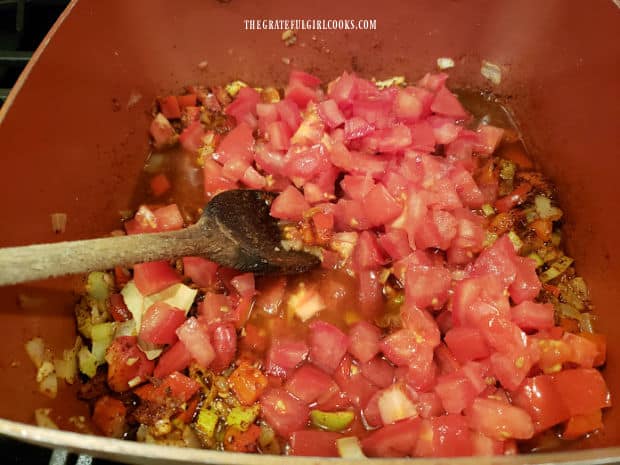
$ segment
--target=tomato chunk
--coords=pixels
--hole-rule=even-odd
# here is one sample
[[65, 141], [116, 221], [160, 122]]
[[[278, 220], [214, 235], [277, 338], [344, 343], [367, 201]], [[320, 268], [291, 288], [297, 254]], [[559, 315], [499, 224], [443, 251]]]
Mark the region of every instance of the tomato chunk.
[[181, 282], [181, 279], [177, 272], [171, 267], [167, 261], [157, 261], [134, 265], [134, 281], [139, 291], [144, 295], [150, 295], [161, 291], [174, 284]]
[[176, 330], [185, 320], [185, 312], [164, 302], [157, 302], [148, 308], [143, 317], [139, 335], [140, 339], [146, 342], [154, 344], [173, 344], [177, 339]]
[[284, 389], [276, 388], [270, 388], [264, 392], [260, 399], [261, 410], [261, 414], [264, 418], [275, 431], [282, 436], [287, 437], [294, 432], [300, 430], [304, 429], [308, 421], [310, 411], [304, 402], [296, 399]]

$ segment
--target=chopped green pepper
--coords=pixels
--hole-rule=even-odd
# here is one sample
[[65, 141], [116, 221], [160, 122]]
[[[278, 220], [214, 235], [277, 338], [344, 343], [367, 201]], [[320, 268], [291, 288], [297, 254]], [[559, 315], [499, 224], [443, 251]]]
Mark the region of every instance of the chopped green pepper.
[[105, 301], [109, 296], [112, 279], [108, 273], [97, 271], [90, 273], [87, 278], [86, 289], [89, 295], [96, 300], [101, 301]]
[[354, 412], [348, 411], [327, 412], [319, 410], [312, 410], [310, 414], [311, 423], [315, 426], [330, 431], [341, 431], [345, 429], [350, 425], [354, 418]]
[[200, 411], [198, 416], [196, 420], [196, 426], [199, 431], [205, 435], [210, 438], [214, 436], [215, 431], [219, 418], [217, 414], [209, 408], [204, 408], [200, 410]]
[[559, 257], [559, 259], [552, 263], [550, 267], [542, 273], [539, 276], [542, 282], [546, 283], [547, 282], [562, 275], [570, 266], [573, 262], [572, 258], [565, 256]]
[[250, 424], [252, 424], [256, 419], [260, 411], [260, 406], [256, 404], [250, 407], [237, 406], [232, 408], [226, 418], [226, 424], [230, 426], [234, 426], [243, 431], [247, 430]]

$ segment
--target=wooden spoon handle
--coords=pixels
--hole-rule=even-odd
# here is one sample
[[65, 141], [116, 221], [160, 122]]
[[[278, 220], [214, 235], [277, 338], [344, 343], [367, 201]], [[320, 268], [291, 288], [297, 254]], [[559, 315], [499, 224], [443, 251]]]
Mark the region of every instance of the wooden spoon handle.
[[118, 265], [130, 265], [143, 262], [200, 254], [204, 253], [204, 242], [201, 238], [200, 230], [193, 226], [179, 231], [113, 237], [6, 248], [0, 250], [0, 285], [8, 285], [52, 277], [109, 269]]

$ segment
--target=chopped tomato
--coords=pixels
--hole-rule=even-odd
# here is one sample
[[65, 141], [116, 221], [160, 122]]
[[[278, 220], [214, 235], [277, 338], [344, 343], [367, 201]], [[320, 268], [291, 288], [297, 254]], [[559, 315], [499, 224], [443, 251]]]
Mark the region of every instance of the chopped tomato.
[[566, 421], [571, 415], [567, 406], [564, 402], [556, 388], [553, 379], [548, 375], [540, 375], [526, 380], [512, 396], [514, 405], [522, 408], [529, 414], [533, 421], [536, 432], [543, 431], [555, 425]]
[[490, 355], [490, 350], [484, 338], [479, 330], [473, 328], [457, 327], [449, 330], [446, 334], [444, 340], [450, 350], [459, 363], [463, 363], [467, 361], [483, 359]]
[[420, 430], [421, 420], [417, 418], [403, 420], [393, 424], [384, 426], [374, 431], [361, 441], [362, 447], [365, 454], [371, 457], [404, 457], [412, 455], [417, 439]]
[[215, 358], [215, 352], [212, 346], [207, 329], [194, 317], [190, 317], [175, 331], [179, 339], [197, 362], [204, 368], [208, 367]]
[[176, 330], [186, 319], [184, 311], [174, 307], [164, 302], [157, 302], [148, 308], [143, 317], [139, 334], [140, 340], [154, 344], [172, 344], [177, 341]]
[[179, 341], [164, 351], [159, 358], [155, 367], [153, 374], [156, 378], [162, 378], [167, 375], [176, 371], [181, 371], [188, 367], [191, 361], [192, 357], [191, 353], [188, 351], [183, 342]]
[[158, 292], [174, 284], [179, 283], [181, 279], [177, 272], [171, 267], [167, 261], [157, 261], [134, 265], [134, 282], [139, 291], [144, 295], [150, 295]]
[[532, 420], [526, 411], [520, 408], [499, 400], [491, 399], [477, 398], [465, 414], [471, 428], [497, 440], [505, 440], [510, 438], [521, 439], [528, 439], [532, 437], [534, 433], [534, 426]]
[[286, 390], [292, 394], [297, 398], [309, 404], [314, 402], [328, 399], [333, 394], [339, 390], [337, 385], [332, 378], [323, 371], [310, 364], [305, 364], [295, 371], [285, 385]]
[[447, 415], [435, 417], [431, 421], [433, 433], [433, 456], [440, 457], [455, 457], [472, 455], [473, 450], [471, 434], [465, 416], [449, 414]]
[[92, 418], [94, 425], [106, 436], [116, 438], [122, 438], [126, 431], [127, 427], [126, 419], [127, 409], [121, 401], [109, 396], [101, 396], [95, 403]]
[[289, 186], [273, 201], [270, 213], [272, 217], [297, 221], [302, 219], [304, 212], [310, 208], [310, 206], [306, 201], [301, 193], [294, 186]]
[[169, 119], [178, 119], [181, 117], [181, 113], [179, 103], [176, 96], [169, 96], [162, 98], [158, 99], [159, 106], [162, 114]]
[[525, 301], [511, 308], [511, 318], [521, 329], [548, 329], [554, 327], [554, 307], [550, 304], [543, 304], [530, 301]]
[[133, 391], [134, 393], [143, 400], [158, 404], [165, 404], [170, 397], [180, 403], [188, 402], [200, 389], [200, 384], [196, 381], [178, 372], [173, 372], [160, 381], [143, 385]]
[[154, 366], [154, 362], [147, 359], [145, 354], [138, 348], [136, 336], [122, 336], [114, 339], [112, 343], [108, 348], [105, 357], [105, 359], [108, 364], [107, 382], [111, 389], [118, 392], [123, 392], [146, 381], [149, 376], [153, 373]]
[[217, 274], [218, 265], [215, 263], [201, 257], [183, 257], [183, 272], [186, 277], [199, 286], [208, 288], [214, 285], [217, 281]]
[[605, 382], [599, 370], [578, 368], [579, 369], [570, 369], [561, 371], [552, 375], [553, 382], [560, 397], [569, 410], [571, 416], [580, 415], [586, 415], [598, 409], [605, 408], [611, 406], [611, 401], [609, 392]]
[[349, 342], [348, 351], [358, 360], [363, 363], [367, 362], [377, 355], [380, 350], [380, 344], [381, 332], [378, 327], [366, 321], [360, 321], [351, 327], [349, 331]]
[[261, 429], [258, 425], [250, 424], [246, 430], [241, 430], [235, 426], [231, 426], [226, 429], [224, 436], [223, 444], [226, 451], [246, 453], [256, 452], [258, 446], [258, 442], [261, 435]]
[[260, 396], [261, 415], [274, 430], [283, 437], [287, 437], [294, 432], [304, 429], [308, 421], [309, 417], [310, 411], [304, 402], [296, 399], [284, 389], [278, 388], [269, 388]]
[[598, 409], [588, 414], [574, 416], [569, 419], [562, 433], [562, 438], [570, 440], [579, 438], [593, 431], [603, 428], [602, 417], [602, 411]]
[[261, 371], [250, 364], [246, 362], [242, 362], [231, 374], [228, 379], [228, 383], [240, 403], [247, 406], [252, 405], [262, 394], [268, 383], [267, 378]]
[[383, 358], [375, 357], [364, 363], [361, 363], [360, 367], [363, 375], [365, 377], [378, 387], [382, 388], [386, 388], [393, 383], [395, 370], [393, 366]]
[[233, 361], [235, 357], [237, 349], [237, 333], [234, 325], [230, 323], [217, 323], [209, 327], [209, 334], [211, 343], [215, 353], [215, 357], [211, 363], [210, 368], [215, 371], [218, 371], [227, 368]]
[[124, 301], [122, 294], [114, 293], [109, 296], [109, 309], [110, 313], [115, 321], [120, 322], [128, 321], [133, 318], [132, 314], [127, 307]]
[[158, 113], [152, 122], [150, 128], [150, 133], [153, 139], [156, 148], [164, 148], [175, 144], [178, 139], [178, 137], [174, 129], [166, 117], [162, 113]]
[[309, 359], [316, 365], [328, 373], [333, 373], [339, 365], [347, 350], [348, 344], [348, 337], [336, 327], [324, 321], [314, 321], [309, 326], [310, 331], [308, 339], [309, 347]]
[[150, 188], [152, 193], [157, 197], [161, 196], [170, 190], [172, 186], [168, 178], [164, 173], [160, 173], [151, 178], [150, 183]]
[[298, 366], [308, 357], [309, 351], [308, 347], [303, 340], [279, 339], [272, 340], [272, 342], [266, 357], [266, 372], [276, 376], [285, 377], [290, 371]]

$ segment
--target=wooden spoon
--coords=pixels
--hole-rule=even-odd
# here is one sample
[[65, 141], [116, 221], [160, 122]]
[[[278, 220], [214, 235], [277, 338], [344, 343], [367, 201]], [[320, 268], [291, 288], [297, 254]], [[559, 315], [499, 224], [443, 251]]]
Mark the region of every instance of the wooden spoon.
[[203, 215], [196, 224], [178, 231], [111, 237], [96, 239], [54, 243], [0, 249], [0, 286], [65, 275], [108, 269], [116, 266], [189, 256], [202, 256], [227, 267], [231, 267], [243, 272], [290, 274], [302, 273], [318, 265], [319, 258], [304, 252], [286, 251], [281, 248], [281, 232], [275, 219], [270, 216], [270, 204], [276, 195], [267, 192], [255, 190], [230, 190], [218, 194], [206, 205]]

